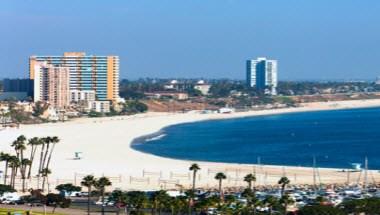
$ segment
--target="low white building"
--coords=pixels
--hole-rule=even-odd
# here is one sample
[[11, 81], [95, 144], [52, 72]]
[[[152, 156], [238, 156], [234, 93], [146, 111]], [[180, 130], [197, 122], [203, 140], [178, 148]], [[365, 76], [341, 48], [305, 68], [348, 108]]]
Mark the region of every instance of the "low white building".
[[96, 95], [95, 91], [93, 90], [70, 90], [70, 100], [71, 102], [88, 101], [90, 102], [95, 101]]
[[204, 95], [208, 95], [209, 91], [211, 87], [212, 86], [206, 83], [204, 82], [206, 81], [201, 80], [199, 81], [198, 81], [196, 85], [195, 84], [194, 89], [198, 90]]
[[92, 111], [103, 113], [109, 113], [110, 111], [111, 104], [110, 101], [90, 101], [92, 102], [88, 102], [88, 108], [91, 112]]

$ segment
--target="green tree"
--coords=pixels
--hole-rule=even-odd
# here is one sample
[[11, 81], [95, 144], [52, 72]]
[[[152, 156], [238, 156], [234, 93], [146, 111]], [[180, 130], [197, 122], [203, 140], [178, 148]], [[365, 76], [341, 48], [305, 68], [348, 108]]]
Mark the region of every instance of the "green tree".
[[94, 187], [100, 192], [102, 200], [102, 215], [106, 214], [105, 213], [104, 207], [105, 203], [105, 197], [104, 199], [105, 193], [106, 186], [107, 187], [112, 185], [112, 184], [110, 180], [106, 177], [101, 177], [95, 181]]
[[43, 179], [42, 186], [42, 191], [46, 190], [45, 189], [45, 185], [47, 181], [48, 184], [49, 179], [48, 181], [48, 176], [52, 173], [50, 169], [46, 168], [43, 168], [41, 171], [41, 175]]
[[157, 210], [158, 212], [158, 214], [161, 215], [162, 211], [167, 203], [169, 202], [170, 196], [163, 190], [161, 190], [153, 193], [151, 201], [152, 203], [153, 214], [157, 214]]
[[26, 137], [23, 135], [21, 135], [17, 137], [17, 138], [11, 145], [14, 149], [16, 153], [16, 156], [19, 162], [19, 165], [16, 166], [16, 176], [17, 174], [17, 168], [20, 168], [20, 170], [22, 181], [22, 192], [25, 192], [25, 179], [26, 179], [25, 175], [26, 169], [28, 163], [25, 159], [24, 161], [24, 152], [26, 149], [26, 145], [25, 140], [26, 142]]
[[31, 164], [30, 165], [28, 171], [27, 178], [30, 179], [31, 177], [31, 173], [34, 160], [37, 149], [42, 143], [42, 142], [41, 138], [36, 137], [32, 137], [34, 138], [29, 139], [27, 145], [31, 146], [30, 157]]
[[280, 199], [280, 203], [283, 205], [284, 209], [284, 215], [288, 214], [287, 213], [287, 211], [288, 205], [295, 203], [294, 202], [294, 200], [288, 195], [287, 194], [283, 195]]
[[148, 106], [140, 101], [135, 100], [133, 101], [127, 101], [124, 106], [123, 108], [123, 112], [126, 113], [133, 114], [138, 113], [142, 113], [147, 111], [148, 110]]
[[252, 189], [248, 188], [247, 188], [242, 192], [242, 196], [247, 199], [247, 207], [246, 209], [248, 214], [252, 214], [255, 215], [257, 213], [256, 208], [260, 203], [260, 202], [256, 197], [255, 193]]
[[193, 177], [192, 190], [195, 191], [196, 177], [197, 173], [200, 169], [199, 165], [195, 163], [193, 163], [189, 168], [189, 170], [193, 172]]
[[2, 195], [7, 192], [16, 192], [16, 190], [12, 187], [8, 185], [0, 184], [0, 195]]
[[96, 181], [95, 177], [92, 175], [88, 175], [86, 176], [82, 179], [81, 184], [82, 186], [87, 187], [88, 192], [87, 205], [87, 214], [90, 215], [90, 205], [91, 195], [92, 187], [95, 185]]
[[134, 209], [136, 214], [141, 214], [141, 209], [143, 209], [146, 205], [148, 201], [148, 199], [145, 193], [140, 191], [130, 191], [132, 192], [128, 192], [127, 195], [128, 196], [130, 205], [129, 206]]
[[279, 185], [281, 185], [281, 196], [283, 196], [285, 191], [286, 186], [290, 183], [290, 181], [287, 177], [283, 176], [283, 178], [282, 176], [278, 182]]
[[223, 198], [222, 187], [222, 181], [226, 179], [227, 178], [225, 174], [221, 172], [220, 172], [215, 175], [215, 179], [218, 180], [219, 186], [219, 194], [221, 199]]
[[314, 205], [316, 206], [305, 206], [299, 210], [298, 214], [301, 215], [342, 215], [346, 214], [340, 209], [332, 206]]
[[18, 156], [11, 155], [9, 159], [9, 163], [8, 164], [11, 169], [10, 186], [15, 187], [15, 181], [18, 169], [20, 165], [20, 160], [16, 157]]
[[11, 160], [11, 156], [10, 154], [1, 152], [0, 155], [0, 161], [5, 162], [4, 178], [4, 180], [3, 184], [6, 185], [7, 185], [8, 171], [9, 163]]
[[[192, 186], [192, 194], [193, 194], [192, 196], [196, 195], [195, 194], [196, 183], [196, 179], [197, 173], [200, 169], [199, 165], [197, 163], [193, 163], [189, 168], [190, 169], [188, 170], [193, 172], [193, 178], [192, 176], [193, 181]], [[192, 209], [192, 205], [194, 201], [194, 198], [192, 197], [189, 202], [189, 213], [191, 213]]]
[[67, 193], [68, 197], [69, 195], [70, 197], [73, 192], [79, 192], [81, 191], [81, 187], [80, 186], [76, 186], [71, 183], [67, 183], [65, 184], [61, 184], [57, 186], [56, 187], [55, 189], [65, 196]]
[[273, 209], [278, 203], [278, 199], [276, 197], [272, 196], [268, 196], [264, 199], [264, 203], [269, 209], [269, 214], [272, 215], [273, 213]]
[[40, 101], [37, 101], [33, 107], [33, 116], [38, 117], [40, 116], [48, 109], [49, 105]]
[[53, 212], [54, 214], [57, 207], [66, 208], [70, 207], [71, 201], [70, 199], [66, 199], [64, 196], [57, 194], [50, 193], [46, 195], [46, 205], [48, 206], [52, 206], [53, 208], [52, 214]]
[[252, 185], [254, 181], [255, 183], [256, 179], [255, 175], [251, 174], [247, 174], [244, 178], [244, 181], [248, 183], [248, 188], [253, 190], [254, 190], [254, 188], [252, 189]]

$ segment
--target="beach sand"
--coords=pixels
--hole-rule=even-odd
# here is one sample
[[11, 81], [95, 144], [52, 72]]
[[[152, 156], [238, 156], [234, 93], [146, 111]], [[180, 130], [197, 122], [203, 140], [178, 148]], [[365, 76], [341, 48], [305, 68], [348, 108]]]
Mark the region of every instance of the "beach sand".
[[[23, 125], [18, 129], [8, 128], [0, 132], [0, 151], [13, 152], [9, 144], [18, 136], [22, 134], [28, 137], [58, 136], [61, 140], [55, 148], [51, 165], [52, 173], [49, 179], [49, 186], [52, 191], [57, 184], [66, 183], [72, 183], [79, 185], [82, 178], [89, 173], [98, 177], [103, 175], [111, 178], [113, 188], [146, 190], [163, 188], [168, 189], [191, 186], [191, 175], [188, 169], [194, 161], [188, 161], [169, 159], [133, 150], [130, 145], [135, 138], [157, 132], [163, 128], [175, 124], [207, 120], [220, 119], [295, 112], [370, 107], [380, 107], [380, 99], [374, 100], [363, 100], [313, 103], [303, 104], [302, 107], [223, 114], [177, 113], [149, 113], [130, 116], [121, 116], [105, 118], [84, 118], [62, 123], [52, 123], [36, 125]], [[276, 184], [279, 178], [284, 174], [290, 179], [292, 184], [314, 184], [313, 168], [297, 167], [285, 167], [279, 166], [231, 164], [207, 162], [197, 162], [201, 168], [197, 177], [197, 186], [202, 187], [214, 187], [218, 184], [214, 178], [215, 172], [224, 172], [228, 177], [224, 182], [225, 186], [231, 187], [236, 186], [245, 186], [243, 179], [246, 174], [255, 172], [257, 176], [256, 184], [263, 185]], [[349, 182], [357, 182], [360, 173], [347, 173], [337, 169], [319, 168], [316, 183], [345, 183], [349, 177]], [[368, 177], [370, 182], [374, 179], [379, 181], [380, 175], [377, 171], [370, 171]], [[83, 158], [79, 160], [73, 160], [75, 152], [83, 152]], [[36, 179], [28, 180], [28, 186], [35, 186]]]

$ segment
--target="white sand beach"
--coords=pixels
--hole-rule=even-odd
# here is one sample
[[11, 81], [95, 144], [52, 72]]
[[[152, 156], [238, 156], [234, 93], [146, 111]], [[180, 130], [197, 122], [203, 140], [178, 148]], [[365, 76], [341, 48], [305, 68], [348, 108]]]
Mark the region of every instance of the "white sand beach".
[[[130, 116], [122, 116], [106, 118], [84, 118], [62, 123], [52, 123], [36, 125], [23, 125], [18, 129], [8, 128], [0, 132], [0, 151], [13, 152], [9, 144], [21, 133], [29, 138], [36, 136], [58, 136], [62, 141], [56, 145], [51, 165], [52, 173], [49, 179], [50, 188], [52, 189], [59, 183], [73, 183], [79, 185], [83, 176], [89, 174], [100, 176], [104, 175], [110, 177], [113, 183], [113, 188], [149, 190], [149, 189], [189, 187], [191, 183], [191, 176], [188, 168], [193, 161], [186, 161], [164, 158], [136, 151], [130, 147], [132, 140], [141, 136], [154, 133], [167, 126], [182, 123], [205, 120], [230, 118], [294, 112], [369, 107], [380, 107], [380, 99], [378, 100], [363, 100], [332, 102], [312, 103], [305, 104], [301, 107], [227, 114], [171, 113], [149, 113]], [[261, 166], [204, 162], [197, 162], [201, 168], [198, 177], [197, 184], [201, 187], [210, 187], [215, 186], [217, 182], [214, 178], [215, 173], [221, 171], [228, 175], [228, 179], [224, 181], [225, 186], [244, 186], [243, 178], [246, 174], [255, 171], [257, 175], [257, 184], [274, 184], [285, 173], [293, 183], [301, 184], [308, 183], [313, 184], [313, 168], [270, 166]], [[345, 183], [348, 177], [347, 173], [334, 169], [319, 169], [320, 178], [322, 183]], [[83, 160], [73, 160], [75, 152], [83, 152]], [[349, 178], [353, 183], [359, 178], [359, 173], [352, 173]], [[380, 179], [380, 173], [371, 170], [371, 178]], [[30, 180], [29, 185], [34, 184], [35, 180]]]

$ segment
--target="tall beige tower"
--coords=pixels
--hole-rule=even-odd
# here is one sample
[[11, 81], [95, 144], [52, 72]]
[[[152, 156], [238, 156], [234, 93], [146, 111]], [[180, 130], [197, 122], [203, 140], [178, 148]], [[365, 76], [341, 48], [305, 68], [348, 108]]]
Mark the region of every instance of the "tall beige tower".
[[39, 62], [35, 64], [33, 69], [34, 71], [34, 101], [40, 101], [47, 102], [54, 107], [58, 109], [64, 109], [69, 106], [70, 102], [69, 94], [70, 90], [69, 91], [70, 73], [69, 68], [50, 65], [45, 62]]

